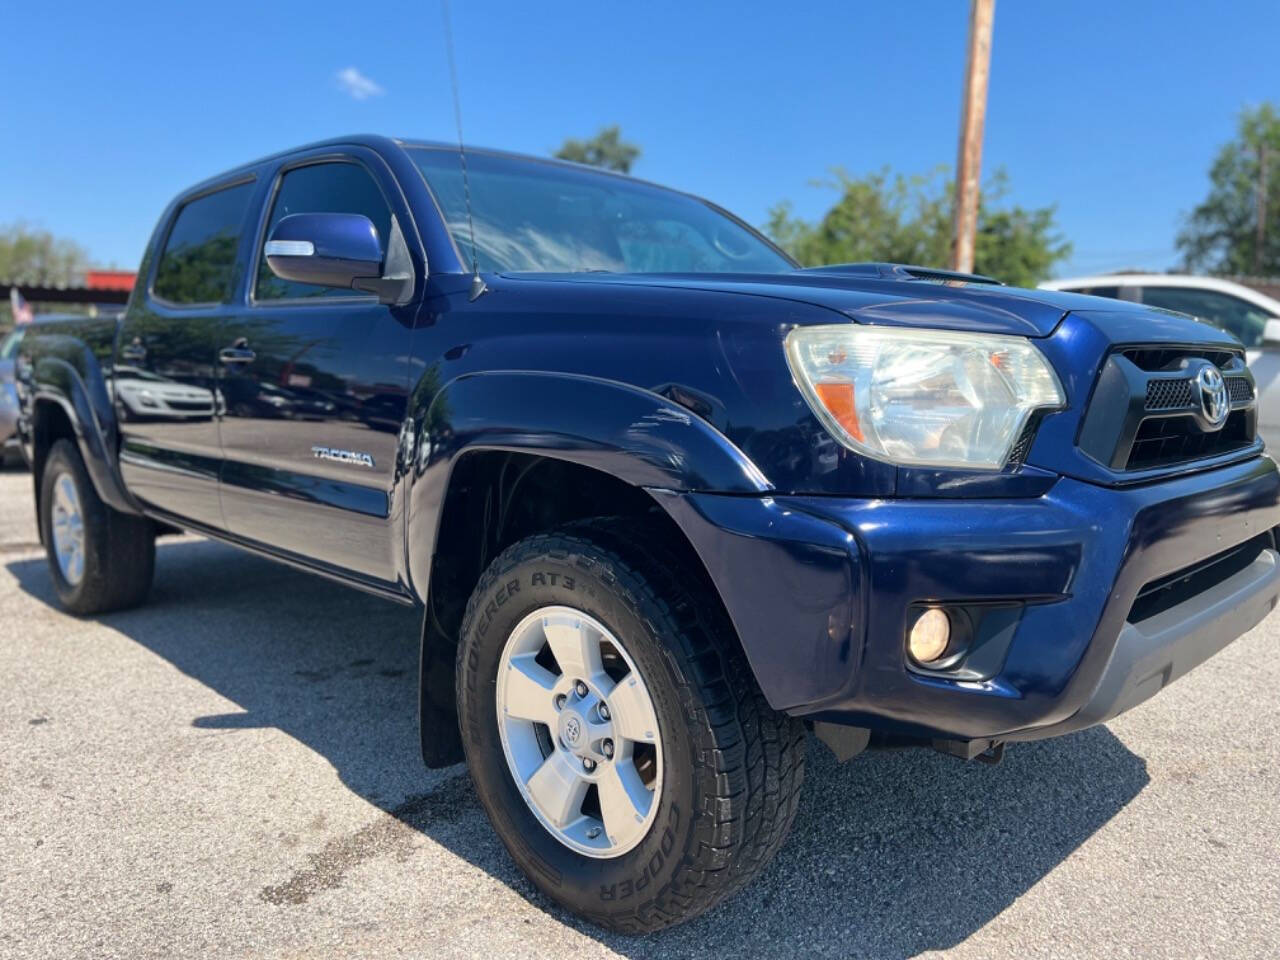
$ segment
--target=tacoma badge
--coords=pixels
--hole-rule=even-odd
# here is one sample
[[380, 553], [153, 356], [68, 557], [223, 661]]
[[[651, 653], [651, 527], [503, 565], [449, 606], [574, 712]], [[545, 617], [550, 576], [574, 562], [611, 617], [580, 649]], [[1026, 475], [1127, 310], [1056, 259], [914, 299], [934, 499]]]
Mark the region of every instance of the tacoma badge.
[[375, 466], [373, 457], [367, 453], [331, 448], [323, 446], [314, 446], [310, 449], [316, 458], [371, 468]]

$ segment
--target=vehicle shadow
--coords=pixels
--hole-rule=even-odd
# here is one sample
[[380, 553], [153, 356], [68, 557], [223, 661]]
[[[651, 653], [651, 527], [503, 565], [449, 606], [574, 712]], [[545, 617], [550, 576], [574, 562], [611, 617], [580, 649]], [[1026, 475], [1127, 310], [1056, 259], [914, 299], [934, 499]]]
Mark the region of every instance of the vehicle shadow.
[[[739, 956], [764, 950], [781, 955], [906, 957], [959, 943], [996, 917], [1119, 812], [1148, 782], [1145, 763], [1103, 727], [1052, 742], [1016, 746], [996, 768], [919, 751], [869, 754], [841, 767], [814, 742], [801, 807], [792, 837], [763, 876], [739, 896], [686, 926], [644, 937], [619, 937], [590, 927], [550, 905], [518, 871], [486, 824], [463, 767], [427, 774], [418, 757], [416, 677], [418, 613], [202, 539], [160, 543], [155, 589], [147, 607], [103, 617], [102, 621], [223, 696], [244, 712], [191, 718], [196, 727], [215, 729], [276, 727], [326, 758], [346, 786], [414, 830], [421, 832], [573, 927], [629, 957]], [[300, 857], [294, 877], [264, 877], [261, 898], [283, 909], [343, 884], [346, 871], [374, 854], [365, 834], [377, 824], [329, 842], [335, 849]], [[54, 595], [42, 558], [10, 560], [8, 568], [26, 592], [52, 604]]]

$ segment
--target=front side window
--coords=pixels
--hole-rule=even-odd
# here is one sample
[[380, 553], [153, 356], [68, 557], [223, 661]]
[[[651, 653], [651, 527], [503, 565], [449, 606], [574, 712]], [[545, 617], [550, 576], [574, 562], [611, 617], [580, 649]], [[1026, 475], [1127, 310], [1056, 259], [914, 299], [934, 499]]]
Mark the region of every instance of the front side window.
[[[492, 272], [605, 272], [778, 273], [796, 269], [792, 263], [755, 232], [694, 197], [622, 177], [540, 161], [482, 153], [469, 153], [466, 159], [471, 198], [475, 256], [479, 269]], [[424, 176], [442, 210], [453, 240], [466, 261], [472, 257], [472, 239], [458, 152], [424, 147], [409, 147], [408, 152]]]
[[1262, 309], [1240, 298], [1215, 291], [1178, 287], [1144, 287], [1142, 293], [1142, 302], [1148, 305], [1189, 314], [1214, 325], [1237, 337], [1247, 347], [1259, 346], [1268, 316]]
[[223, 303], [229, 300], [233, 292], [237, 249], [254, 184], [247, 182], [199, 197], [182, 206], [171, 227], [158, 263], [153, 288], [156, 296], [172, 303], [185, 305]]
[[[264, 244], [279, 221], [290, 214], [313, 213], [343, 213], [364, 215], [373, 223], [385, 254], [390, 234], [391, 212], [381, 192], [369, 173], [360, 165], [350, 162], [326, 162], [295, 168], [284, 174], [273, 202], [271, 213], [263, 239]], [[272, 272], [264, 256], [260, 256], [254, 296], [259, 301], [353, 295], [351, 288], [326, 287], [281, 279]]]

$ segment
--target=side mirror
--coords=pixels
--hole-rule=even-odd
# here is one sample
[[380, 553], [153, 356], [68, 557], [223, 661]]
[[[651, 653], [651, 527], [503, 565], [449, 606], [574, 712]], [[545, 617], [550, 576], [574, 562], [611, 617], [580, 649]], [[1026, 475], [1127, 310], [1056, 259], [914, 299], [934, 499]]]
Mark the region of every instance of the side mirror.
[[360, 214], [315, 213], [290, 215], [283, 218], [272, 231], [264, 250], [268, 265], [274, 274], [284, 280], [330, 287], [351, 288], [358, 279], [381, 277], [383, 253], [376, 229], [368, 218]]
[[1280, 318], [1272, 318], [1267, 320], [1264, 326], [1262, 337], [1262, 343], [1264, 347], [1280, 348]]

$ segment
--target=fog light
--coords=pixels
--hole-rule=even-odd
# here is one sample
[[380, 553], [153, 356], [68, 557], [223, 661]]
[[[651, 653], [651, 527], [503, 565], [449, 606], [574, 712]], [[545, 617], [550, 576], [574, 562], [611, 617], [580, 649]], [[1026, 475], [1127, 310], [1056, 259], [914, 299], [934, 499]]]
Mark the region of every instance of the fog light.
[[927, 665], [942, 658], [946, 653], [949, 645], [951, 629], [950, 618], [942, 609], [932, 608], [922, 613], [911, 628], [908, 638], [908, 651], [913, 660], [922, 665]]

